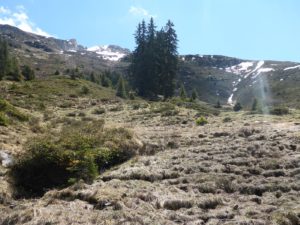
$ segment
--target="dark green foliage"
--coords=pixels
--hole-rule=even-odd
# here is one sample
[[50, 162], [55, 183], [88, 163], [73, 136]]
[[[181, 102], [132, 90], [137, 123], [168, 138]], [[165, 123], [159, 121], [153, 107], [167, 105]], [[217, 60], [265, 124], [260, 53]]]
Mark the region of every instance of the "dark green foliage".
[[4, 100], [0, 98], [0, 126], [6, 126], [8, 125], [15, 120], [22, 121], [20, 122], [27, 121], [28, 121], [29, 117], [25, 114], [16, 109], [15, 107], [5, 100]]
[[179, 94], [181, 99], [183, 99], [183, 100], [187, 98], [187, 95], [183, 84], [182, 84], [180, 89], [180, 93]]
[[40, 136], [29, 141], [26, 146], [26, 151], [16, 162], [11, 171], [11, 175], [16, 191], [17, 197], [25, 197], [40, 196], [48, 189], [56, 187], [64, 187], [81, 179], [87, 182], [92, 182], [101, 170], [108, 168], [119, 163], [123, 162], [133, 156], [137, 150], [138, 146], [133, 139], [133, 135], [127, 130], [122, 128], [112, 129], [104, 129], [104, 124], [103, 120], [88, 122], [74, 122], [66, 127], [60, 132], [52, 135]]
[[241, 104], [238, 102], [234, 105], [233, 109], [235, 112], [240, 111], [242, 108]]
[[0, 126], [7, 126], [9, 123], [9, 121], [6, 115], [2, 112], [0, 112]]
[[70, 71], [70, 75], [71, 79], [75, 80], [76, 79], [83, 78], [83, 74], [80, 72], [78, 67], [74, 68], [76, 69], [71, 69]]
[[144, 20], [139, 24], [135, 35], [135, 39], [137, 46], [133, 53], [131, 68], [131, 75], [130, 79], [132, 86], [136, 89], [138, 94], [144, 97], [153, 98], [155, 99], [157, 95], [162, 94], [166, 99], [174, 95], [174, 81], [177, 70], [178, 59], [177, 58], [177, 36], [172, 22], [170, 20], [160, 31], [156, 31], [156, 27], [152, 18], [147, 26]]
[[34, 71], [30, 66], [26, 65], [22, 68], [22, 74], [24, 77], [24, 79], [28, 81], [31, 80], [35, 79], [35, 73]]
[[55, 75], [60, 75], [60, 73], [57, 69], [54, 74]]
[[196, 125], [197, 125], [200, 126], [198, 125], [203, 126], [208, 123], [207, 119], [204, 117], [202, 116], [196, 119]]
[[198, 97], [198, 96], [197, 92], [194, 88], [191, 95], [191, 100], [193, 101], [197, 99]]
[[104, 74], [101, 75], [100, 80], [100, 84], [104, 87], [109, 87], [113, 84], [111, 84], [111, 79], [110, 81], [109, 76], [110, 72], [109, 71], [105, 71]]
[[162, 117], [163, 116], [173, 116], [178, 114], [179, 112], [175, 105], [169, 102], [158, 102], [160, 103], [155, 103], [151, 105], [150, 113], [160, 113]]
[[104, 108], [98, 107], [100, 108], [97, 108], [93, 110], [93, 114], [97, 114], [98, 115], [102, 114], [106, 112], [105, 108]]
[[251, 109], [251, 111], [256, 111], [257, 109], [257, 100], [258, 99], [254, 98]]
[[232, 118], [228, 117], [225, 117], [223, 120], [224, 123], [231, 122], [232, 122]]
[[275, 107], [271, 109], [270, 110], [270, 114], [275, 115], [285, 115], [289, 113], [289, 109], [285, 107], [283, 107], [277, 106], [279, 107]]
[[212, 115], [219, 115], [220, 111], [215, 108], [212, 107], [206, 103], [198, 101], [191, 101], [183, 100], [180, 98], [175, 98], [177, 97], [170, 99], [170, 102], [180, 107], [186, 108], [188, 109], [192, 109], [197, 111], [199, 115], [203, 115], [207, 116]]
[[8, 75], [9, 79], [15, 81], [19, 81], [23, 80], [23, 77], [20, 70], [18, 59], [15, 57], [14, 56], [11, 60], [10, 69]]
[[215, 106], [215, 108], [222, 108], [222, 107], [219, 100], [218, 100]]
[[129, 96], [128, 96], [130, 100], [134, 100], [135, 98], [135, 93], [133, 91], [129, 91]]
[[84, 94], [85, 95], [89, 93], [90, 91], [88, 87], [86, 86], [82, 86], [81, 90], [81, 94]]
[[1, 39], [0, 40], [0, 80], [2, 80], [4, 76], [6, 76], [8, 72], [9, 68], [9, 58], [8, 47], [7, 42]]
[[90, 77], [90, 81], [94, 83], [96, 83], [96, 78], [94, 72], [91, 72]]
[[122, 76], [120, 76], [117, 86], [116, 91], [116, 95], [119, 97], [123, 98], [127, 98], [127, 94], [126, 92], [124, 80]]

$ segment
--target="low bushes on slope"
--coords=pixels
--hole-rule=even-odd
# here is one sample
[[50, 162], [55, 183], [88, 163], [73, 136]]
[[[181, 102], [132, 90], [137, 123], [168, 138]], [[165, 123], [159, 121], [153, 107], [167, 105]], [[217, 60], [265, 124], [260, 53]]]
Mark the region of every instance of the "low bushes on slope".
[[26, 121], [29, 119], [27, 115], [23, 113], [18, 110], [12, 105], [7, 101], [0, 98], [0, 126], [6, 126], [14, 120], [25, 121]]
[[104, 128], [104, 122], [101, 120], [88, 123], [87, 122], [76, 122], [66, 127], [60, 132], [56, 134], [37, 137], [29, 141], [26, 146], [26, 152], [17, 160], [16, 164], [12, 167], [11, 174], [16, 191], [16, 197], [23, 197], [40, 196], [47, 190], [56, 187], [64, 187], [81, 179], [87, 182], [91, 182], [98, 175], [99, 171], [125, 161], [132, 157], [136, 152], [139, 146], [133, 137], [133, 135], [129, 130], [122, 128]]
[[289, 109], [285, 107], [279, 106], [275, 107], [274, 107], [270, 109], [270, 114], [275, 115], [285, 115], [289, 113]]
[[196, 110], [198, 113], [199, 114], [204, 116], [215, 115], [219, 115], [220, 111], [206, 103], [199, 101], [186, 101], [175, 97], [170, 100], [170, 102], [180, 107]]

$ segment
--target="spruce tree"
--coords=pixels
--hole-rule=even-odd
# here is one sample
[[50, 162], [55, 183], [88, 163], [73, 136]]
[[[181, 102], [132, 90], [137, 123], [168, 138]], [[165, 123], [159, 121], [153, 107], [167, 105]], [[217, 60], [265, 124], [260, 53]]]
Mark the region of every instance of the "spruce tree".
[[174, 24], [169, 20], [166, 25], [164, 29], [165, 29], [165, 47], [164, 51], [166, 51], [166, 55], [165, 62], [163, 65], [164, 66], [163, 75], [163, 80], [165, 81], [165, 85], [163, 87], [163, 93], [165, 97], [169, 97], [173, 96], [174, 92], [174, 81], [178, 68], [178, 60], [177, 43], [178, 41], [175, 29], [174, 28]]
[[194, 88], [191, 95], [191, 100], [193, 101], [197, 99], [198, 97], [198, 96], [197, 92]]
[[155, 26], [153, 18], [151, 18], [147, 28], [146, 37], [146, 46], [144, 58], [145, 62], [144, 69], [144, 78], [145, 86], [144, 84], [145, 91], [146, 96], [151, 97], [155, 97], [158, 93], [159, 82], [158, 78], [157, 69], [158, 61], [156, 47], [156, 26]]
[[242, 108], [241, 104], [238, 102], [234, 105], [233, 109], [235, 112], [240, 111]]
[[105, 71], [104, 74], [102, 74], [100, 78], [100, 82], [101, 86], [105, 87], [109, 87], [113, 84], [111, 84], [111, 79], [110, 81], [109, 76], [110, 72], [109, 71]]
[[220, 101], [218, 100], [216, 104], [215, 108], [222, 108]]
[[187, 98], [186, 92], [183, 84], [182, 84], [180, 89], [180, 93], [179, 94], [181, 99], [184, 100]]
[[96, 78], [94, 72], [91, 72], [90, 77], [90, 81], [94, 83], [96, 83]]
[[9, 71], [9, 60], [8, 47], [7, 42], [1, 39], [0, 40], [0, 80], [2, 80], [4, 76], [6, 76]]
[[136, 88], [139, 95], [144, 96], [146, 96], [146, 80], [144, 79], [145, 75], [144, 70], [145, 72], [145, 65], [146, 61], [145, 60], [146, 40], [146, 34], [147, 30], [145, 21], [144, 20], [139, 24], [138, 25], [137, 30], [135, 34], [135, 41], [137, 46], [133, 53], [133, 55], [131, 67], [131, 74], [130, 81], [132, 84], [132, 86]]
[[36, 79], [35, 78], [35, 74], [33, 69], [31, 69], [31, 67], [27, 65], [25, 65], [22, 69], [22, 74], [24, 77], [24, 79], [29, 81], [30, 80]]
[[156, 26], [152, 17], [148, 25], [143, 20], [138, 26], [135, 35], [136, 48], [133, 53], [132, 61], [130, 69], [130, 80], [131, 84], [136, 90], [139, 95], [145, 97], [155, 97], [160, 94], [167, 98], [173, 96], [174, 92], [174, 81], [177, 70], [177, 38], [173, 23], [169, 21], [165, 27], [159, 31], [156, 31]]
[[15, 81], [19, 81], [23, 80], [23, 77], [21, 73], [18, 61], [16, 57], [13, 57], [11, 61], [11, 65], [9, 74], [8, 74], [10, 79]]
[[123, 98], [127, 98], [126, 90], [125, 88], [125, 84], [124, 80], [122, 76], [121, 75], [117, 84], [116, 95], [119, 97]]
[[254, 98], [251, 109], [252, 111], [256, 111], [257, 109], [257, 100], [258, 99]]

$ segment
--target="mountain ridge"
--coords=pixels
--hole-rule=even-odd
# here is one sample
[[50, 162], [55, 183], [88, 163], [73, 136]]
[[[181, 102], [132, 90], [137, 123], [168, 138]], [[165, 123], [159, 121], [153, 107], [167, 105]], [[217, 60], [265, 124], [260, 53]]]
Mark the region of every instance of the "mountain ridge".
[[[255, 97], [259, 99], [266, 104], [286, 104], [293, 107], [299, 107], [300, 103], [291, 96], [298, 96], [298, 87], [300, 84], [297, 77], [300, 75], [300, 63], [285, 61], [263, 60], [251, 60], [219, 55], [212, 55], [188, 54], [179, 56], [179, 70], [177, 82], [177, 91], [182, 82], [186, 87], [188, 94], [191, 94], [191, 90], [196, 89], [201, 100], [215, 104], [218, 100], [223, 104], [233, 104], [239, 101], [248, 108]], [[65, 70], [70, 69], [79, 68], [83, 74], [90, 74], [91, 72], [100, 73], [107, 70], [114, 71], [124, 74], [125, 77], [129, 75], [128, 70], [130, 62], [130, 50], [115, 45], [97, 46], [87, 48], [77, 43], [76, 39], [62, 40], [51, 37], [45, 37], [38, 35], [29, 33], [8, 25], [0, 25], [0, 36], [7, 40], [12, 49], [13, 53], [20, 58], [21, 64], [28, 64], [35, 68], [38, 77], [42, 77], [53, 75], [56, 70], [60, 71], [63, 75]], [[270, 96], [271, 91], [274, 97], [266, 99], [264, 96]], [[262, 89], [264, 89], [270, 93], [266, 94]]]

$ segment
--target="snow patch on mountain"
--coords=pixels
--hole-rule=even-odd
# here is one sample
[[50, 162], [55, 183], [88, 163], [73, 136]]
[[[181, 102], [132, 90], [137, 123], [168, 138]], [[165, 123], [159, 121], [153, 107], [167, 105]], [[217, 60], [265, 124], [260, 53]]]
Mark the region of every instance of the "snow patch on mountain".
[[111, 45], [106, 45], [102, 46], [94, 46], [87, 49], [87, 51], [94, 52], [100, 56], [99, 58], [102, 58], [106, 60], [113, 61], [118, 61], [130, 53], [129, 50], [121, 48], [122, 47]]
[[229, 105], [233, 105], [233, 94], [234, 96], [233, 92], [228, 99], [228, 101], [227, 101]]
[[244, 62], [240, 63], [240, 64], [225, 68], [225, 71], [228, 72], [233, 73], [239, 75], [246, 72], [250, 72], [251, 70], [249, 68], [253, 67], [254, 62]]
[[252, 71], [248, 73], [245, 75], [244, 74], [244, 78], [246, 78], [250, 75], [256, 72], [264, 65], [264, 61], [259, 61], [256, 66], [256, 68]]
[[298, 66], [289, 67], [285, 68], [284, 71], [289, 70], [300, 68], [300, 65], [296, 65]]
[[[241, 76], [237, 81], [233, 83], [233, 87], [232, 93], [228, 99], [227, 102], [229, 105], [233, 105], [234, 103], [233, 99], [234, 95], [234, 93], [238, 91], [237, 85], [243, 80], [241, 79], [245, 79], [252, 74], [254, 74], [255, 75], [251, 78], [255, 78], [261, 73], [273, 71], [273, 69], [271, 68], [262, 68], [265, 62], [263, 61], [259, 61], [256, 65], [255, 69], [251, 70], [249, 70], [249, 68], [253, 68], [254, 62], [244, 62], [239, 64], [235, 66], [229, 67], [232, 73], [234, 73]], [[230, 70], [227, 68], [226, 68], [226, 69]]]

